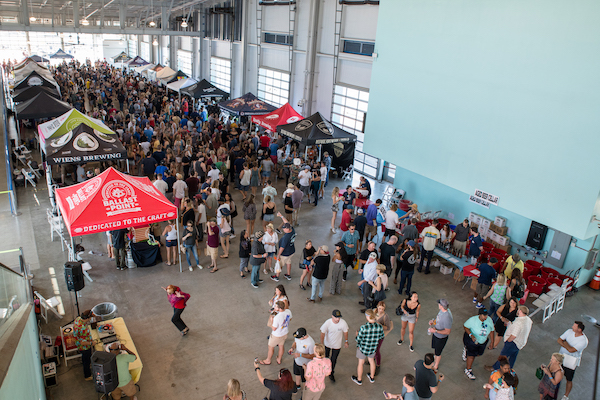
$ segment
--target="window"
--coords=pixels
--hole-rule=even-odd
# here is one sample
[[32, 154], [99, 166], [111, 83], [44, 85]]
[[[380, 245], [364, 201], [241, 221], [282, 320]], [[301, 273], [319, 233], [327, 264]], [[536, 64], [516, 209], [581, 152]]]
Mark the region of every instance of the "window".
[[280, 107], [289, 101], [290, 74], [269, 69], [263, 68], [259, 68], [258, 83], [258, 98], [268, 103], [277, 107]]
[[332, 122], [338, 125], [349, 132], [357, 135], [354, 165], [355, 170], [371, 177], [376, 177], [380, 160], [363, 152], [364, 134], [364, 128], [368, 106], [369, 96], [369, 92], [337, 85], [335, 85], [332, 112]]
[[143, 59], [149, 62], [150, 58], [150, 43], [142, 42], [141, 45], [141, 51], [140, 55], [142, 58]]
[[129, 39], [128, 42], [128, 56], [133, 58], [134, 57], [138, 55], [137, 43], [137, 39]]
[[264, 32], [263, 42], [268, 43], [285, 45], [289, 45], [289, 46], [293, 45], [293, 37], [292, 35], [280, 34]]
[[215, 57], [211, 57], [210, 80], [212, 84], [223, 90], [227, 92], [231, 92], [231, 61], [224, 59]]
[[370, 57], [374, 52], [374, 48], [375, 44], [372, 42], [364, 42], [348, 40], [344, 40], [343, 51], [345, 53], [355, 54], [368, 56]]
[[187, 51], [183, 50], [177, 50], [177, 59], [178, 69], [180, 70], [190, 77], [192, 77], [192, 52]]

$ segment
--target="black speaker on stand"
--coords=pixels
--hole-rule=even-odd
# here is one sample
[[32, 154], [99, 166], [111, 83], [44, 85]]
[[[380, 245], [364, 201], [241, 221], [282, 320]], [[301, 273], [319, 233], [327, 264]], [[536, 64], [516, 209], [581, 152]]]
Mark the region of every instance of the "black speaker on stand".
[[91, 360], [92, 376], [96, 391], [100, 393], [108, 394], [118, 387], [118, 376], [116, 360], [116, 355], [112, 353], [101, 351], [97, 351], [92, 354]]
[[69, 291], [74, 291], [77, 310], [77, 315], [80, 315], [77, 292], [84, 288], [85, 284], [82, 266], [82, 261], [77, 261], [75, 262], [69, 262], [65, 263], [64, 268], [65, 278], [67, 287]]
[[537, 250], [542, 250], [547, 233], [548, 227], [539, 223], [532, 221], [529, 233], [527, 238], [526, 245]]

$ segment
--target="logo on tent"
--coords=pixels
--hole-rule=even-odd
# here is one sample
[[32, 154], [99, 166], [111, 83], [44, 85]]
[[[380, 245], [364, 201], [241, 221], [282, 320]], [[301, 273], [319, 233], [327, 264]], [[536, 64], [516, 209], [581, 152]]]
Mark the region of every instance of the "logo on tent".
[[27, 82], [28, 86], [39, 86], [43, 84], [43, 82], [41, 78], [36, 76], [29, 78]]
[[55, 139], [52, 139], [50, 143], [51, 146], [56, 148], [64, 146], [67, 142], [69, 142], [72, 136], [73, 133], [74, 132], [70, 131], [65, 134]]
[[71, 211], [77, 206], [84, 202], [88, 199], [100, 188], [101, 184], [101, 178], [96, 177], [86, 182], [84, 186], [71, 195], [65, 198]]
[[334, 131], [334, 129], [332, 125], [328, 122], [326, 121], [322, 121], [317, 124], [317, 128], [323, 132], [324, 134], [333, 135]]
[[113, 143], [117, 140], [113, 137], [115, 135], [109, 135], [94, 129], [93, 132], [102, 140], [109, 143]]
[[75, 138], [73, 142], [73, 146], [76, 150], [81, 151], [91, 151], [96, 150], [99, 146], [98, 141], [87, 132], [83, 132]]
[[206, 93], [210, 93], [215, 91], [217, 89], [212, 87], [211, 88], [207, 88], [203, 89], [203, 92]]
[[308, 129], [312, 127], [313, 126], [313, 122], [309, 120], [304, 120], [294, 127], [295, 131], [299, 131]]
[[275, 114], [265, 117], [265, 119], [272, 120], [279, 118], [279, 115], [278, 114]]
[[288, 123], [293, 123], [299, 121], [301, 118], [297, 116], [293, 116], [289, 118], [285, 121]]
[[121, 180], [117, 180], [107, 184], [102, 191], [103, 203], [107, 216], [112, 216], [126, 213], [142, 211], [140, 206], [135, 192], [130, 184]]

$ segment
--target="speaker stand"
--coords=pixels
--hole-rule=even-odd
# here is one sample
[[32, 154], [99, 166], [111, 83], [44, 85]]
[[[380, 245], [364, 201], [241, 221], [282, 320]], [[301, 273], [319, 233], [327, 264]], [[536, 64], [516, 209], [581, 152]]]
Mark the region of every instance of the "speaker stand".
[[78, 298], [78, 291], [74, 291], [75, 293], [75, 301], [77, 310], [77, 314], [78, 316], [81, 315], [79, 307]]

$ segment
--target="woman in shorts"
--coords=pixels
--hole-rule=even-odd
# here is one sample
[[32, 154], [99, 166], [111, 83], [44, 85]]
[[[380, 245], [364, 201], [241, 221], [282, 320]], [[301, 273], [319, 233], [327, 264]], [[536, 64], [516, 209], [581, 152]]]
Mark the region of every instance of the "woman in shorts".
[[273, 221], [276, 214], [276, 205], [271, 197], [267, 195], [264, 199], [264, 202], [262, 210], [263, 230], [265, 230], [267, 225]]
[[312, 270], [310, 266], [312, 260], [316, 252], [315, 248], [313, 246], [311, 241], [307, 240], [304, 247], [303, 252], [303, 259], [300, 263], [299, 267], [303, 270], [300, 281], [300, 287], [302, 290], [306, 290], [303, 284], [304, 278], [306, 278], [308, 288], [311, 287], [310, 281]]
[[251, 170], [249, 168], [247, 163], [245, 163], [243, 167], [244, 168], [240, 173], [239, 177], [240, 181], [240, 190], [242, 194], [243, 198], [245, 201], [247, 196], [246, 192], [248, 192], [250, 188], [250, 182], [252, 174]]
[[407, 298], [403, 300], [399, 308], [402, 324], [401, 333], [401, 337], [397, 344], [400, 345], [403, 343], [407, 326], [408, 324], [409, 334], [409, 350], [413, 352], [414, 331], [416, 323], [417, 322], [421, 306], [418, 299], [418, 295], [416, 292], [412, 292]]
[[177, 256], [177, 228], [175, 224], [175, 220], [169, 220], [167, 225], [163, 231], [162, 236], [166, 237], [165, 238], [167, 255], [167, 265], [172, 265], [176, 264]]
[[265, 265], [263, 271], [266, 274], [273, 271], [273, 260], [276, 254], [279, 238], [277, 233], [274, 229], [273, 223], [268, 223], [266, 227], [262, 242], [267, 253], [267, 257]]

